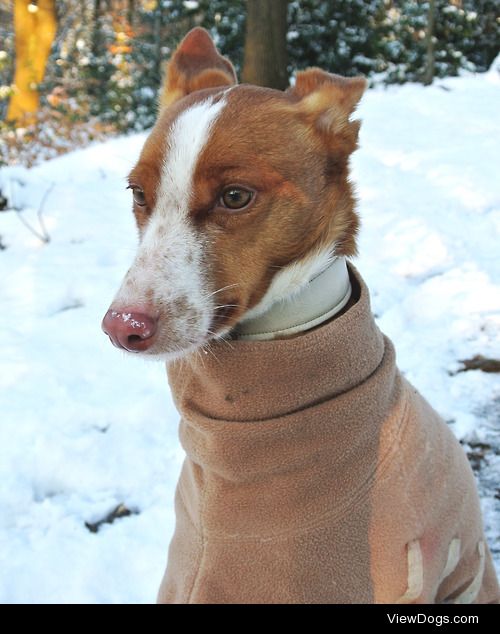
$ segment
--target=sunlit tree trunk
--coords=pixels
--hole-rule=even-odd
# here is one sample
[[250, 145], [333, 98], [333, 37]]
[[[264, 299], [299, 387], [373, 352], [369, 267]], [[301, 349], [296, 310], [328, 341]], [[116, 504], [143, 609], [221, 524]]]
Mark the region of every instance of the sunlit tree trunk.
[[36, 112], [39, 106], [39, 95], [37, 86], [43, 79], [47, 62], [56, 31], [55, 0], [40, 0], [36, 1], [22, 0], [14, 0], [15, 58], [15, 74], [14, 78], [15, 92], [11, 98], [7, 114], [7, 120], [17, 120], [28, 114]]
[[242, 72], [242, 78], [243, 82], [279, 89], [284, 89], [288, 86], [286, 41], [287, 27], [287, 10], [288, 0], [247, 0], [247, 21], [244, 52], [244, 62]]

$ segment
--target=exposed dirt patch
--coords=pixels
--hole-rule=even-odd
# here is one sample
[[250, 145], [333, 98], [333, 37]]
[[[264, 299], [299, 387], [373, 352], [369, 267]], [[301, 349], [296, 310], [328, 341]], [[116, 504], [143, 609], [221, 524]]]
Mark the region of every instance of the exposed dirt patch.
[[487, 358], [481, 355], [476, 355], [470, 359], [464, 360], [459, 361], [464, 365], [456, 373], [464, 372], [471, 370], [479, 370], [483, 372], [490, 373], [500, 373], [500, 360], [496, 359]]
[[476, 472], [479, 472], [482, 467], [485, 460], [486, 460], [488, 453], [492, 452], [492, 447], [490, 444], [477, 442], [479, 443], [467, 443], [465, 447], [468, 458], [471, 464], [472, 469]]

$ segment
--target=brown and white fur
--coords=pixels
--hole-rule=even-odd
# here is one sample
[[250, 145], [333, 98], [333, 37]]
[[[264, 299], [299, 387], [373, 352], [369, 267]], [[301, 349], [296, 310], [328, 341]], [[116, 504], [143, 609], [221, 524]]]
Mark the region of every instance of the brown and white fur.
[[[325, 268], [334, 256], [354, 256], [358, 224], [348, 172], [349, 155], [356, 149], [359, 123], [350, 118], [367, 84], [363, 78], [344, 78], [313, 68], [297, 74], [295, 85], [284, 92], [248, 85], [237, 85], [232, 64], [219, 54], [205, 30], [196, 27], [185, 37], [168, 64], [159, 117], [128, 180], [134, 192], [134, 213], [141, 236], [137, 254], [104, 320], [103, 328], [117, 347], [169, 361], [207, 345], [214, 338], [226, 337], [238, 323], [263, 313], [275, 302], [293, 295]], [[242, 210], [231, 210], [223, 204], [221, 196], [231, 186], [251, 193], [251, 201]]]

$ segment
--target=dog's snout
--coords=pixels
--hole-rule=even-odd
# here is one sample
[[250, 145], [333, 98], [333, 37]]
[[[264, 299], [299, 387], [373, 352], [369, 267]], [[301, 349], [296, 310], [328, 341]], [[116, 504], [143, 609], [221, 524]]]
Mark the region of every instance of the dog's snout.
[[158, 320], [150, 315], [132, 310], [119, 310], [109, 309], [102, 322], [102, 329], [109, 337], [112, 343], [117, 347], [132, 352], [140, 352], [148, 350], [154, 342], [157, 329]]

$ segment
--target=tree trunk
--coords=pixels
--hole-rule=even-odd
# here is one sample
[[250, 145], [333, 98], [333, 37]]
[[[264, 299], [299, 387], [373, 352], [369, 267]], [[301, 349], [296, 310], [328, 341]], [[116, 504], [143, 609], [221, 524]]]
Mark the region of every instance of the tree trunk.
[[284, 90], [288, 85], [286, 40], [287, 28], [287, 10], [288, 0], [247, 0], [247, 16], [242, 77], [243, 82]]
[[423, 85], [431, 85], [433, 81], [435, 73], [435, 28], [436, 6], [435, 0], [429, 0], [429, 3], [427, 15], [427, 25], [425, 37], [426, 51], [426, 65], [422, 81]]
[[18, 120], [28, 114], [37, 112], [39, 105], [39, 95], [37, 86], [43, 79], [47, 62], [56, 32], [55, 0], [40, 0], [36, 3], [25, 0], [14, 0], [15, 57], [15, 74], [14, 79], [15, 91], [10, 101], [7, 116], [7, 120]]
[[102, 9], [101, 6], [101, 0], [94, 0], [93, 25], [91, 39], [91, 49], [93, 57], [96, 58], [101, 54], [101, 28], [100, 21]]
[[135, 1], [133, 0], [128, 0], [127, 13], [127, 21], [130, 27], [133, 27], [134, 23], [135, 13]]
[[163, 59], [162, 54], [163, 36], [164, 17], [165, 19], [163, 3], [159, 2], [155, 11], [154, 30], [154, 38], [155, 74], [157, 77], [161, 77], [162, 65]]

